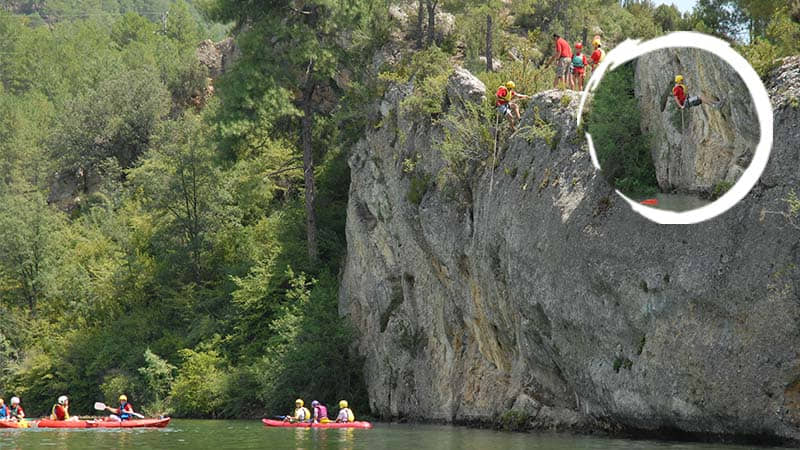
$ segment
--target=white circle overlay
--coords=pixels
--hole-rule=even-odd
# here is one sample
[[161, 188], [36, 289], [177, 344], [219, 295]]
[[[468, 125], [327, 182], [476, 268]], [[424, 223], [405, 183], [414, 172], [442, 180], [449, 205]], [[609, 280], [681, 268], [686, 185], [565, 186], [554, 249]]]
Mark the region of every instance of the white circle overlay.
[[[660, 224], [692, 224], [711, 219], [725, 212], [745, 197], [757, 182], [766, 166], [770, 155], [773, 138], [773, 114], [768, 94], [758, 75], [748, 62], [725, 41], [708, 35], [694, 32], [676, 32], [643, 42], [639, 40], [626, 40], [607, 53], [604, 59], [592, 74], [582, 94], [578, 110], [578, 124], [580, 128], [583, 109], [589, 93], [596, 89], [605, 73], [646, 53], [665, 48], [698, 48], [709, 52], [727, 62], [738, 74], [749, 89], [756, 111], [760, 127], [760, 139], [750, 164], [734, 185], [716, 201], [696, 209], [682, 212], [676, 212], [650, 207], [631, 199], [618, 190], [615, 190], [631, 207], [635, 211], [650, 220]], [[586, 132], [586, 137], [592, 162], [597, 171], [601, 169], [590, 134]]]

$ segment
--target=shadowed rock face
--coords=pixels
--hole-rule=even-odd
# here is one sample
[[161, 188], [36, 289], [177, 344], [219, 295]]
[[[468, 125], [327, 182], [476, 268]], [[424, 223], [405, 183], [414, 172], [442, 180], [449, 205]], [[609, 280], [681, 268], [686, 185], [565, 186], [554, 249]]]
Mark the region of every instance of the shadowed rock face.
[[[720, 182], [734, 183], [749, 164], [759, 139], [759, 123], [748, 89], [733, 68], [722, 59], [708, 52], [690, 48], [660, 49], [637, 58], [635, 76], [635, 90], [642, 112], [642, 130], [652, 136], [653, 154], [658, 182], [662, 191], [695, 192], [709, 193]], [[682, 74], [689, 95], [702, 95], [725, 99], [725, 105], [718, 109], [705, 105], [685, 109], [682, 116], [671, 94], [676, 74]]]
[[[575, 127], [577, 94], [549, 91], [536, 95], [527, 106], [522, 125], [548, 127], [557, 132], [551, 140], [522, 132], [508, 142], [501, 138], [495, 171], [490, 171], [492, 148], [483, 149], [483, 160], [460, 186], [444, 182], [442, 158], [435, 145], [444, 137], [440, 126], [429, 118], [410, 117], [399, 103], [411, 90], [410, 85], [391, 87], [381, 103], [382, 122], [352, 152], [347, 229], [348, 251], [340, 295], [340, 310], [361, 332], [356, 351], [365, 357], [365, 372], [372, 411], [385, 417], [453, 421], [491, 421], [512, 408], [530, 416], [531, 426], [591, 429], [603, 427], [798, 438], [800, 422], [800, 233], [781, 216], [763, 212], [785, 210], [787, 193], [798, 188], [800, 114], [790, 100], [800, 97], [800, 73], [770, 89], [775, 110], [775, 146], [761, 183], [739, 204], [717, 219], [694, 225], [666, 226], [651, 223], [630, 210], [593, 169], [586, 148]], [[461, 73], [451, 79], [445, 104], [458, 109], [478, 82]], [[409, 192], [416, 180], [429, 180], [423, 195], [412, 203]], [[404, 161], [421, 155], [412, 174], [404, 169]], [[796, 70], [797, 61], [788, 63], [774, 77]]]

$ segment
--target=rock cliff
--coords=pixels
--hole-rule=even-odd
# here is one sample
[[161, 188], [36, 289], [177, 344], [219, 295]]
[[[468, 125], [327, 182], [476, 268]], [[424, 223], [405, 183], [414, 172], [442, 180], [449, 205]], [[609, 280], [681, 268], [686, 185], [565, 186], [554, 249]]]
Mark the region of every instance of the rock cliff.
[[[798, 439], [800, 422], [800, 231], [790, 226], [783, 216], [765, 211], [786, 211], [785, 197], [798, 187], [800, 156], [794, 143], [798, 142], [800, 79], [796, 60], [774, 75], [790, 79], [769, 87], [775, 107], [775, 146], [762, 180], [744, 200], [719, 218], [695, 225], [667, 226], [651, 223], [630, 210], [595, 171], [575, 125], [577, 94], [549, 91], [536, 95], [528, 105], [521, 124], [553, 131], [501, 139], [496, 164], [492, 164], [492, 148], [472, 149], [481, 159], [458, 190], [446, 182], [446, 160], [437, 149], [444, 135], [440, 122], [408, 113], [401, 102], [412, 91], [411, 84], [389, 88], [378, 109], [383, 119], [352, 152], [347, 228], [348, 251], [340, 295], [340, 310], [361, 331], [356, 350], [365, 357], [365, 372], [372, 411], [384, 417], [460, 422], [493, 421], [510, 410], [533, 427], [594, 429], [607, 428]], [[451, 77], [444, 105], [452, 110], [479, 96], [484, 87], [464, 70]]]
[[[709, 193], [720, 182], [734, 183], [749, 164], [759, 139], [759, 125], [757, 116], [746, 86], [733, 68], [722, 59], [702, 50], [690, 48], [671, 48], [648, 53], [637, 58], [635, 74], [635, 94], [638, 98], [642, 114], [642, 131], [651, 136], [657, 179], [662, 191], [694, 192]], [[713, 96], [726, 102], [718, 109], [705, 105], [685, 109], [682, 113], [673, 100], [672, 89], [676, 74], [682, 74], [689, 95]]]

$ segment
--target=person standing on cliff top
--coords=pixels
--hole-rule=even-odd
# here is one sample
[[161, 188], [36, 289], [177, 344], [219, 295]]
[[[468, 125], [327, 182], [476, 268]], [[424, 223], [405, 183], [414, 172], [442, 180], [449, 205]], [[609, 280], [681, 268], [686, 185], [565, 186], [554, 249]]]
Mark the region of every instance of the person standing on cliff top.
[[713, 107], [718, 108], [722, 106], [723, 102], [722, 100], [713, 101], [710, 97], [700, 94], [693, 96], [689, 96], [687, 100], [687, 91], [686, 87], [683, 83], [684, 78], [681, 74], [675, 76], [675, 85], [672, 91], [675, 101], [679, 108], [682, 109], [689, 107], [698, 106], [704, 103], [708, 104]]
[[591, 61], [591, 68], [593, 72], [597, 66], [604, 59], [605, 55], [605, 51], [601, 48], [602, 46], [600, 39], [596, 36], [592, 42], [594, 50], [590, 57]]
[[563, 82], [565, 86], [569, 86], [569, 70], [571, 65], [572, 53], [571, 48], [567, 41], [554, 32], [553, 37], [555, 41], [555, 51], [546, 64], [549, 65], [554, 61], [556, 61], [555, 72], [555, 76], [553, 88], [558, 88], [559, 81]]
[[586, 56], [582, 52], [582, 43], [578, 41], [575, 45], [575, 53], [571, 60], [572, 70], [572, 75], [570, 81], [570, 89], [574, 90], [577, 83], [578, 91], [582, 91], [585, 77], [585, 68], [588, 64]]

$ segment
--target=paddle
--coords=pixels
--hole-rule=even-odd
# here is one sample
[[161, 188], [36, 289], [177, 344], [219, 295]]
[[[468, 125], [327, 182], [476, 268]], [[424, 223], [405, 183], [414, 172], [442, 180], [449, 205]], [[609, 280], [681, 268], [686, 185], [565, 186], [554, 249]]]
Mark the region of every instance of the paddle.
[[[93, 407], [97, 410], [104, 410], [108, 409], [108, 408], [104, 403], [100, 402], [96, 402]], [[146, 417], [138, 413], [127, 411], [125, 412], [128, 414], [130, 414], [138, 418], [143, 419]]]

